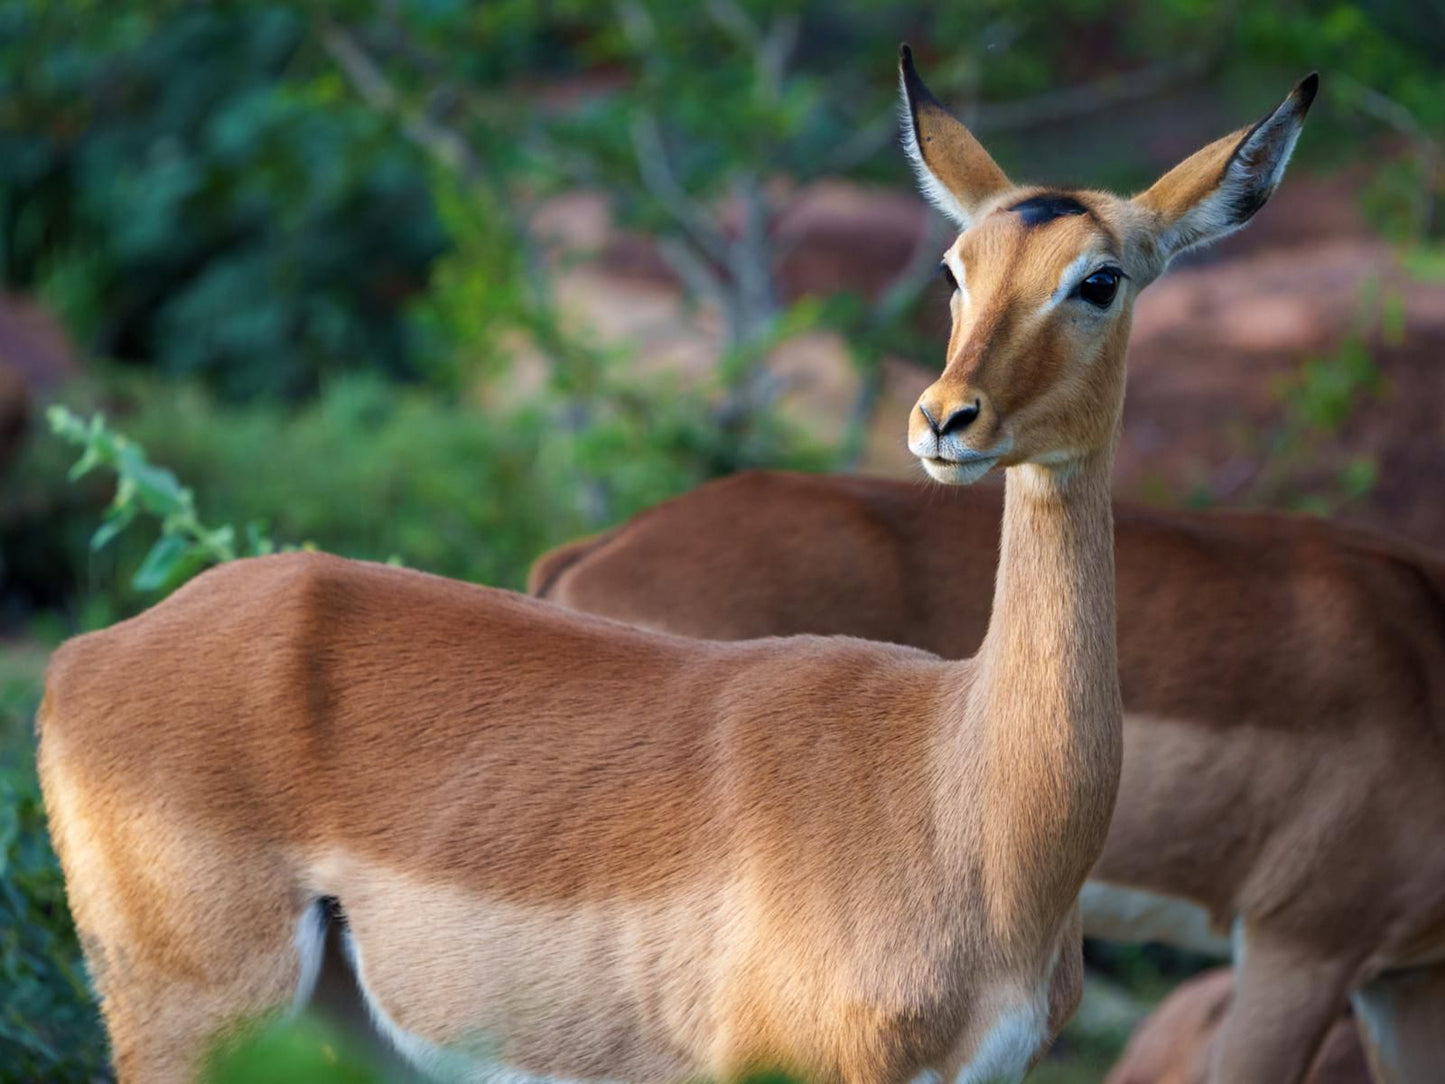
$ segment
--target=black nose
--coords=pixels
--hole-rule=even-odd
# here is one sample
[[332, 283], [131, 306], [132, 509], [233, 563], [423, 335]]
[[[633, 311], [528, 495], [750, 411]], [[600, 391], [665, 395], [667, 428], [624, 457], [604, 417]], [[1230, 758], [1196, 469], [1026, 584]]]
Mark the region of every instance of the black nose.
[[976, 418], [980, 412], [980, 401], [976, 399], [972, 404], [954, 410], [948, 417], [940, 428], [928, 412], [924, 411], [926, 417], [935, 434], [941, 436], [966, 429]]

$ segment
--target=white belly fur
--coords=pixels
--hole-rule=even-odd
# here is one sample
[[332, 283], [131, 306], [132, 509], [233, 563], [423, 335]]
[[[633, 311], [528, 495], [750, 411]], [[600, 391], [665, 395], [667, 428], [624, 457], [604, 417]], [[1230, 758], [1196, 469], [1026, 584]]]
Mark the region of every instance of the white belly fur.
[[363, 963], [356, 945], [349, 935], [343, 935], [343, 944], [371, 1021], [377, 1032], [410, 1064], [428, 1079], [449, 1084], [565, 1084], [556, 1078], [526, 1072], [499, 1061], [484, 1061], [437, 1045], [401, 1027], [389, 1016], [362, 979]]
[[979, 1044], [973, 1056], [960, 1072], [956, 1084], [1012, 1084], [1022, 1081], [1030, 1063], [1047, 1039], [1047, 1007], [1045, 999], [1037, 999], [1007, 1009], [1000, 1013]]
[[[1207, 913], [1198, 904], [1091, 881], [1084, 888], [1080, 898], [1086, 935], [1128, 941], [1152, 940], [1225, 956], [1229, 954], [1229, 941], [1210, 929]], [[558, 1078], [519, 1071], [489, 1058], [489, 1050], [470, 1049], [466, 1057], [400, 1025], [386, 1010], [386, 996], [377, 997], [374, 969], [364, 950], [346, 937], [352, 967], [377, 1030], [411, 1063], [436, 1080], [487, 1081], [491, 1084], [533, 1084]], [[1048, 984], [1037, 990], [1021, 990], [998, 999], [990, 1021], [980, 1034], [968, 1063], [961, 1068], [956, 1084], [988, 1084], [1021, 1080], [1028, 1065], [1047, 1038]], [[471, 940], [514, 945], [530, 931], [510, 929], [507, 937], [495, 937], [500, 931], [483, 929], [495, 925], [496, 915], [487, 915], [468, 908], [467, 921], [442, 923], [456, 932], [447, 947], [465, 957], [482, 957]], [[298, 930], [298, 945], [304, 962], [299, 1001], [305, 999], [322, 939], [311, 926], [318, 916], [307, 915]], [[544, 932], [561, 956], [570, 956], [566, 925], [549, 927]], [[395, 878], [384, 876], [385, 885], [367, 885], [377, 894], [396, 895], [402, 887]], [[436, 899], [437, 889], [430, 889], [426, 901], [413, 897], [410, 911], [418, 918]], [[394, 936], [411, 924], [394, 911], [386, 925]], [[577, 966], [591, 962], [582, 951], [563, 970], [575, 975]], [[497, 991], [474, 990], [483, 1004]], [[585, 940], [573, 947], [587, 948]]]
[[1199, 905], [1185, 900], [1091, 880], [1085, 884], [1080, 896], [1084, 933], [1090, 937], [1131, 943], [1156, 942], [1224, 958], [1231, 957], [1230, 938], [1213, 928], [1208, 910]]

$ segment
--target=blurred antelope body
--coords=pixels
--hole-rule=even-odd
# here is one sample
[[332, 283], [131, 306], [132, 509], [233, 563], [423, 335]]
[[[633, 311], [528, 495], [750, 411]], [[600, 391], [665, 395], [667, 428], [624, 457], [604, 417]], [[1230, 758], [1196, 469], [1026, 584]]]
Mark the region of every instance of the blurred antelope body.
[[656, 1081], [780, 1068], [808, 1080], [892, 1084], [927, 1070], [972, 1082], [1018, 1080], [1075, 1008], [1082, 978], [1077, 892], [1104, 842], [1121, 762], [1108, 476], [1122, 408], [1123, 357], [1133, 296], [1181, 247], [1244, 221], [1276, 184], [1314, 90], [1308, 81], [1258, 126], [1201, 151], [1137, 200], [1015, 189], [963, 127], [927, 95], [903, 52], [909, 138], [923, 172], [966, 226], [948, 258], [972, 296], [955, 300], [955, 351], [910, 420], [910, 443], [933, 475], [961, 483], [995, 466], [1009, 468], [1001, 570], [988, 634], [976, 658], [953, 663], [912, 648], [817, 637], [711, 644], [646, 632], [530, 599], [396, 569], [304, 553], [236, 562], [203, 575], [140, 617], [64, 645], [51, 664], [40, 720], [40, 768], [53, 832], [123, 1080], [185, 1079], [218, 1030], [290, 1003], [313, 979], [321, 913], [337, 907], [365, 996], [402, 1050], [436, 1073], [489, 1053], [528, 1072], [592, 1079]]

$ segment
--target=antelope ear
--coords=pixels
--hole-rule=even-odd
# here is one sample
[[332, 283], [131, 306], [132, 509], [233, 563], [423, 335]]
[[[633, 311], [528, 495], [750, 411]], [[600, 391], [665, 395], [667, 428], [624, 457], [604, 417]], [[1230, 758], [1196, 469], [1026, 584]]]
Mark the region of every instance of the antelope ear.
[[963, 229], [968, 227], [978, 207], [992, 196], [1012, 186], [1004, 173], [964, 125], [941, 105], [924, 84], [915, 71], [910, 47], [903, 43], [900, 47], [899, 67], [902, 102], [901, 124], [904, 148], [917, 174], [922, 192], [938, 209]]
[[1211, 143], [1169, 171], [1147, 190], [1134, 198], [1136, 204], [1154, 213], [1158, 221], [1157, 245], [1164, 262], [1186, 249], [1214, 241], [1244, 226], [1269, 199], [1282, 177], [1318, 87], [1318, 73], [1312, 73], [1299, 83], [1282, 103], [1252, 127], [1244, 129]]

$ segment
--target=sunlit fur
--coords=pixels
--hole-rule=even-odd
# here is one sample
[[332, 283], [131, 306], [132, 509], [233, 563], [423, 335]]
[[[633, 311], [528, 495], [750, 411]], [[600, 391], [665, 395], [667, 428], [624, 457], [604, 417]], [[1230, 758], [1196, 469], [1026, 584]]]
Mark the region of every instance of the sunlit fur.
[[[1146, 245], [1149, 218], [1125, 201], [1099, 193], [1072, 193], [1084, 203], [1100, 208], [1096, 216], [1070, 216], [1032, 227], [1006, 208], [1039, 190], [1010, 190], [985, 205], [976, 224], [958, 237], [945, 257], [965, 269], [969, 289], [951, 299], [953, 321], [943, 375], [919, 400], [939, 422], [961, 407], [978, 402], [981, 414], [964, 431], [935, 439], [921, 410], [915, 410], [909, 423], [909, 444], [931, 475], [944, 481], [958, 481], [956, 470], [973, 456], [989, 457], [991, 466], [1007, 467], [1030, 461], [1053, 464], [1111, 448], [1123, 393], [1123, 354], [1128, 337], [1133, 297], [1154, 271]], [[1055, 300], [1066, 273], [1109, 266], [1133, 267], [1132, 278], [1122, 282], [1111, 309], [1102, 311], [1079, 299]]]
[[[1110, 425], [1123, 390], [1121, 363], [1135, 298], [1182, 248], [1206, 243], [1241, 227], [1248, 220], [1230, 216], [1246, 206], [1251, 217], [1277, 185], [1313, 91], [1296, 93], [1256, 129], [1216, 141], [1132, 201], [1097, 191], [1070, 191], [1089, 211], [1031, 226], [1008, 208], [1051, 189], [1005, 189], [980, 198], [970, 227], [961, 233], [944, 257], [951, 267], [963, 270], [968, 285], [951, 298], [952, 326], [943, 375], [919, 400], [938, 421], [969, 404], [978, 403], [981, 415], [964, 432], [937, 438], [919, 409], [909, 419], [909, 445], [931, 475], [945, 481], [974, 480], [980, 471], [961, 479], [959, 469], [985, 456], [992, 468], [1033, 461], [1055, 464], [1108, 446], [1114, 437]], [[1068, 292], [1089, 274], [1107, 267], [1119, 267], [1125, 276], [1111, 305], [1103, 311]], [[1254, 162], [1260, 169], [1260, 191], [1247, 191], [1240, 161]], [[1275, 138], [1268, 148], [1254, 146], [1262, 132]], [[1259, 158], [1266, 148], [1282, 157]]]
[[337, 900], [373, 1011], [416, 1055], [491, 1054], [527, 1071], [584, 1079], [658, 1081], [782, 1068], [810, 1081], [899, 1084], [921, 1073], [1019, 1078], [1073, 1011], [1082, 985], [1078, 890], [1104, 843], [1121, 761], [1108, 475], [1121, 404], [1124, 322], [1117, 316], [1069, 330], [1054, 318], [1011, 337], [999, 262], [1014, 265], [1025, 285], [1069, 246], [989, 221], [988, 199], [954, 187], [1003, 177], [972, 138], [941, 130], [919, 142], [925, 166], [984, 218], [960, 241], [979, 318], [964, 318], [944, 382], [987, 390], [989, 405], [976, 430], [1010, 439], [1011, 480], [993, 618], [976, 659], [951, 663], [911, 648], [808, 637], [730, 645], [668, 638], [513, 595], [402, 570], [302, 552], [233, 563], [202, 575], [142, 616], [67, 643], [53, 657], [39, 721], [41, 774], [51, 826], [123, 1082], [187, 1079], [218, 1032], [289, 1003], [305, 974], [293, 939], [299, 919], [322, 898]]
[[[952, 328], [942, 375], [922, 396], [909, 421], [909, 446], [930, 475], [944, 482], [971, 483], [993, 468], [1032, 462], [1062, 469], [1112, 449], [1123, 391], [1123, 358], [1135, 297], [1184, 249], [1216, 240], [1246, 224], [1278, 186], [1319, 83], [1312, 74], [1257, 124], [1210, 143], [1132, 200], [1101, 191], [1013, 186], [962, 124], [939, 105], [913, 70], [911, 51], [901, 52], [904, 143], [925, 190], [964, 229], [943, 258], [967, 286], [952, 298]], [[1124, 276], [1113, 302], [1102, 309], [1068, 293], [1072, 284], [1105, 267], [1119, 268]], [[935, 433], [928, 417], [941, 423], [958, 409], [972, 407], [980, 412], [972, 423], [956, 432]], [[1031, 201], [1048, 209], [1041, 216], [1012, 210]]]

